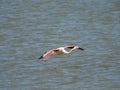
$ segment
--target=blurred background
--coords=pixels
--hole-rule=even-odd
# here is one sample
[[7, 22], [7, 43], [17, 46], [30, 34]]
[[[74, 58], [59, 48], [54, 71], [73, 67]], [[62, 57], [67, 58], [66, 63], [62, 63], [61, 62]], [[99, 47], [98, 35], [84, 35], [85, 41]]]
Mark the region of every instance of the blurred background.
[[[120, 29], [120, 0], [0, 0], [0, 90], [120, 90]], [[38, 59], [46, 50], [71, 44], [79, 45], [80, 47], [85, 49], [85, 51], [77, 51], [69, 55], [65, 55], [57, 57], [52, 58], [46, 62], [42, 62], [42, 61]]]

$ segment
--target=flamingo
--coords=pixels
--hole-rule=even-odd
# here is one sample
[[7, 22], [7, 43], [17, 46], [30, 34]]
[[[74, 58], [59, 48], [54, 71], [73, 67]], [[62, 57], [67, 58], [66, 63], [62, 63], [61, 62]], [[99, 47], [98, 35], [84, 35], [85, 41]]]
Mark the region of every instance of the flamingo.
[[[70, 45], [66, 46], [57, 48], [51, 49], [45, 52], [39, 59], [42, 59], [42, 61], [46, 62], [48, 59], [49, 58], [52, 56], [58, 54], [56, 55], [63, 54], [69, 54], [74, 50], [79, 49], [80, 50], [84, 50], [84, 49], [76, 45]], [[71, 49], [69, 51], [65, 50], [66, 48]]]

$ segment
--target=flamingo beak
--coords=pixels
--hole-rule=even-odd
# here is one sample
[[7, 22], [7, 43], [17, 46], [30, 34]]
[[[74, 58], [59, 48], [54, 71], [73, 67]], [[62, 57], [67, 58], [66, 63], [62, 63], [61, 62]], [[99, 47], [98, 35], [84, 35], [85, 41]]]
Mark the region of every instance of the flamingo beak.
[[78, 49], [83, 51], [84, 49], [79, 47]]

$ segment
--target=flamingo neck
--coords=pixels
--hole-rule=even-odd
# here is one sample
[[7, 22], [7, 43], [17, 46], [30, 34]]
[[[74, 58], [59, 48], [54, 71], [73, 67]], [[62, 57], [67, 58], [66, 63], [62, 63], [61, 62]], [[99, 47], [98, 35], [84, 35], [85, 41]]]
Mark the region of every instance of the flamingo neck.
[[66, 51], [64, 48], [63, 52], [66, 54], [70, 54], [73, 50], [72, 48], [70, 51]]
[[68, 53], [70, 53], [74, 50], [72, 48]]
[[74, 50], [72, 49], [69, 51], [65, 50], [63, 47], [59, 47], [61, 48], [57, 48], [59, 49], [63, 52], [61, 53], [69, 54]]

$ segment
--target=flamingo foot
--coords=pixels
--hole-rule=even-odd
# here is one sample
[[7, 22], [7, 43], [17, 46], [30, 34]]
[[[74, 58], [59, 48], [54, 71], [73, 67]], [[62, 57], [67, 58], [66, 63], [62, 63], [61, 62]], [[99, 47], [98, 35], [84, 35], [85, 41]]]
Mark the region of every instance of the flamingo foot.
[[41, 60], [44, 62], [49, 61], [47, 60]]

